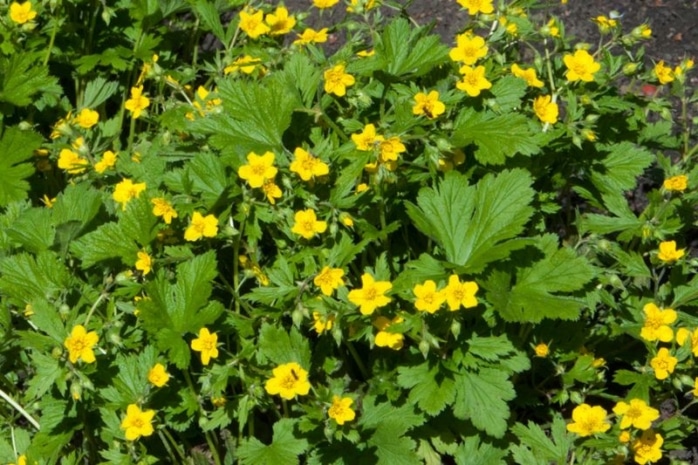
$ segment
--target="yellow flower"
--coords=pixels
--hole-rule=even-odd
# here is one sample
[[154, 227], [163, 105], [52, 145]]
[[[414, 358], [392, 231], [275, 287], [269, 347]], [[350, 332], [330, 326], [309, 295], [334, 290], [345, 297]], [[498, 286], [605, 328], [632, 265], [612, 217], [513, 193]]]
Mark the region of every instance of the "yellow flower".
[[164, 198], [159, 197], [151, 199], [151, 203], [153, 204], [153, 208], [152, 213], [158, 217], [162, 217], [166, 224], [171, 224], [172, 218], [177, 218], [178, 214], [171, 204]]
[[14, 22], [18, 24], [24, 24], [32, 20], [37, 16], [37, 12], [32, 9], [32, 5], [31, 1], [27, 1], [21, 4], [17, 2], [11, 2], [9, 11], [10, 15], [10, 19]]
[[668, 191], [674, 191], [683, 192], [688, 186], [688, 177], [684, 174], [673, 176], [664, 180], [663, 185], [664, 189]]
[[316, 286], [320, 287], [322, 293], [327, 296], [332, 295], [333, 291], [345, 284], [342, 278], [345, 275], [344, 270], [337, 268], [330, 268], [329, 266], [325, 266], [318, 274], [313, 281]]
[[632, 437], [629, 431], [622, 431], [618, 438], [619, 442], [623, 444], [624, 444], [628, 443], [631, 439]]
[[643, 25], [638, 26], [633, 29], [631, 33], [634, 37], [642, 39], [650, 39], [652, 35], [652, 31], [650, 27], [646, 24], [641, 24]]
[[[23, 454], [21, 455], [19, 455], [17, 459], [17, 464], [15, 465], [27, 465], [27, 459], [25, 455]], [[14, 465], [16, 464], [12, 463], [8, 465]]]
[[669, 263], [670, 262], [677, 261], [685, 255], [685, 249], [676, 249], [676, 241], [664, 241], [659, 244], [659, 251], [657, 256], [661, 261]]
[[482, 90], [490, 89], [493, 85], [485, 78], [485, 70], [484, 66], [477, 66], [475, 69], [467, 65], [460, 68], [459, 72], [463, 75], [463, 79], [455, 84], [457, 88], [466, 92], [469, 96], [474, 97], [478, 96]]
[[143, 86], [131, 87], [131, 98], [125, 102], [125, 109], [132, 113], [132, 118], [135, 119], [139, 118], [143, 110], [145, 110], [150, 105], [150, 101], [147, 97], [142, 94]]
[[329, 28], [323, 28], [318, 31], [311, 28], [306, 28], [302, 33], [298, 35], [298, 39], [293, 42], [293, 44], [298, 45], [306, 45], [312, 43], [323, 43], [327, 42], [328, 38], [327, 33]]
[[342, 64], [338, 64], [329, 69], [324, 71], [324, 82], [325, 80], [324, 88], [325, 92], [333, 94], [341, 97], [346, 95], [346, 87], [352, 86], [355, 82], [355, 78], [351, 75], [345, 72], [345, 66]]
[[126, 416], [123, 420], [120, 426], [125, 432], [125, 438], [130, 441], [136, 440], [142, 436], [146, 437], [152, 435], [154, 431], [152, 424], [152, 421], [155, 414], [155, 410], [147, 410], [143, 411], [135, 404], [130, 404], [127, 408]]
[[694, 388], [692, 391], [694, 398], [698, 398], [698, 376], [694, 381]]
[[472, 16], [478, 13], [490, 14], [494, 11], [493, 0], [457, 0], [457, 3], [464, 8], [468, 9], [468, 14]]
[[323, 9], [330, 8], [335, 5], [340, 1], [338, 0], [313, 0], [313, 4], [316, 8]]
[[615, 19], [611, 19], [603, 15], [599, 15], [593, 20], [599, 27], [600, 33], [607, 33], [611, 30], [617, 26], [617, 22]]
[[165, 367], [161, 363], [157, 363], [148, 371], [148, 381], [152, 384], [157, 387], [163, 387], [169, 380], [170, 376]]
[[661, 447], [664, 441], [661, 435], [651, 430], [643, 432], [642, 436], [633, 443], [634, 460], [638, 465], [643, 465], [649, 462], [655, 463], [662, 458], [662, 454]]
[[364, 273], [361, 278], [362, 282], [362, 288], [353, 290], [349, 292], [348, 297], [349, 301], [354, 304], [359, 306], [361, 314], [366, 315], [370, 315], [374, 312], [376, 308], [383, 307], [393, 300], [383, 294], [392, 288], [392, 284], [388, 281], [376, 281], [369, 273]]
[[323, 332], [328, 331], [332, 328], [335, 320], [335, 315], [328, 315], [324, 317], [318, 312], [313, 312], [312, 315], [314, 321], [313, 326], [315, 330], [318, 334], [322, 334]]
[[[257, 66], [261, 64], [261, 60], [253, 57], [249, 55], [245, 55], [238, 57], [231, 65], [224, 67], [224, 74], [229, 74], [234, 73], [240, 71], [245, 74], [251, 74], [255, 70]], [[264, 69], [263, 67], [260, 68]]]
[[265, 24], [263, 20], [263, 11], [255, 11], [252, 9], [246, 9], [239, 12], [240, 19], [239, 28], [251, 38], [254, 39], [271, 31], [270, 27]]
[[557, 121], [559, 112], [557, 104], [551, 101], [551, 96], [547, 95], [540, 96], [535, 99], [533, 105], [534, 112], [541, 122], [551, 124], [555, 124]]
[[667, 348], [660, 348], [657, 354], [650, 362], [650, 364], [654, 370], [656, 379], [663, 380], [667, 378], [673, 372], [675, 367], [678, 362], [677, 358], [672, 356]]
[[360, 13], [364, 11], [369, 11], [377, 6], [376, 0], [350, 0], [350, 6], [346, 7], [346, 11], [351, 13], [356, 12]]
[[99, 112], [95, 111], [88, 108], [84, 108], [76, 115], [74, 121], [80, 126], [85, 129], [89, 129], [98, 123], [99, 119]]
[[422, 116], [423, 115], [430, 119], [434, 119], [445, 112], [445, 104], [439, 100], [439, 92], [434, 90], [427, 94], [420, 92], [414, 96], [415, 104], [412, 109], [414, 115]]
[[462, 62], [466, 65], [471, 65], [476, 63], [478, 59], [485, 57], [488, 51], [488, 48], [483, 38], [479, 36], [473, 35], [470, 31], [456, 36], [456, 46], [449, 53], [450, 58], [454, 61]]
[[275, 205], [276, 199], [281, 198], [283, 194], [281, 190], [278, 185], [276, 185], [273, 179], [267, 179], [262, 186], [262, 190], [265, 196], [271, 205]]
[[354, 410], [351, 407], [353, 400], [348, 397], [341, 398], [335, 395], [331, 406], [328, 411], [328, 416], [334, 420], [335, 420], [338, 425], [343, 425], [345, 422], [354, 420], [356, 415]]
[[686, 340], [690, 339], [690, 345], [692, 353], [694, 356], [698, 357], [698, 330], [691, 331], [685, 328], [680, 328], [676, 334], [676, 342], [680, 345], [678, 346], [683, 346]]
[[189, 227], [186, 230], [184, 236], [185, 240], [190, 241], [197, 241], [204, 237], [215, 237], [218, 232], [218, 220], [214, 215], [210, 214], [205, 217], [198, 212], [194, 211]]
[[72, 330], [70, 336], [68, 336], [64, 342], [64, 347], [68, 349], [69, 353], [69, 359], [71, 363], [76, 363], [79, 359], [87, 363], [92, 363], [96, 361], [93, 348], [99, 340], [99, 337], [96, 332], [92, 331], [88, 333], [83, 325], [76, 325]]
[[451, 275], [449, 278], [448, 284], [443, 291], [446, 297], [446, 301], [451, 311], [456, 311], [462, 306], [466, 308], [476, 307], [478, 304], [477, 299], [475, 296], [479, 288], [477, 283], [469, 281], [462, 283], [457, 275]]
[[266, 179], [272, 179], [276, 176], [278, 169], [273, 166], [275, 155], [271, 152], [266, 152], [261, 156], [251, 151], [247, 156], [248, 164], [241, 166], [238, 170], [238, 174], [240, 178], [247, 181], [251, 188], [257, 188], [262, 187]]
[[138, 258], [135, 264], [135, 269], [142, 271], [143, 275], [147, 275], [151, 271], [152, 267], [152, 258], [146, 251], [140, 251], [136, 254]]
[[367, 124], [361, 133], [356, 133], [351, 135], [352, 140], [360, 151], [370, 151], [374, 149], [378, 143], [384, 140], [383, 136], [376, 134], [376, 127], [372, 124]]
[[100, 161], [96, 163], [94, 167], [96, 172], [100, 174], [104, 173], [107, 169], [112, 168], [115, 166], [117, 159], [117, 154], [110, 150], [104, 151], [104, 153]]
[[428, 280], [421, 284], [416, 284], [413, 288], [413, 292], [416, 297], [415, 304], [416, 309], [420, 311], [424, 311], [432, 314], [436, 312], [446, 300], [446, 297], [443, 292], [437, 290], [436, 283], [432, 280]]
[[656, 64], [653, 71], [655, 75], [661, 84], [667, 84], [673, 82], [675, 77], [672, 68], [665, 65], [663, 60], [662, 60]]
[[273, 377], [266, 381], [265, 386], [265, 391], [271, 395], [280, 395], [283, 399], [290, 400], [294, 398], [298, 395], [308, 395], [310, 388], [310, 384], [308, 380], [308, 372], [301, 367], [298, 363], [294, 362], [284, 364], [280, 365], [273, 369]]
[[283, 5], [276, 8], [275, 12], [267, 15], [265, 19], [270, 28], [270, 35], [282, 35], [290, 32], [296, 24], [296, 20], [293, 16], [289, 16], [288, 11]]
[[379, 142], [379, 159], [381, 163], [385, 163], [391, 161], [397, 161], [399, 154], [405, 152], [406, 148], [398, 136], [394, 136]]
[[544, 343], [538, 343], [534, 348], [535, 355], [538, 357], [544, 358], [548, 356], [550, 351], [548, 344]]
[[208, 365], [212, 358], [217, 358], [219, 354], [217, 347], [217, 335], [215, 332], [211, 334], [207, 328], [204, 327], [199, 330], [198, 337], [191, 341], [191, 349], [201, 353], [201, 360], [203, 365]]
[[544, 83], [538, 79], [535, 68], [530, 68], [526, 69], [522, 68], [517, 64], [513, 64], [511, 67], [512, 74], [516, 77], [521, 78], [525, 80], [528, 86], [539, 88], [543, 87]]
[[112, 196], [114, 200], [122, 205], [122, 210], [125, 210], [127, 204], [131, 199], [139, 197], [140, 193], [146, 189], [146, 183], [139, 183], [135, 184], [129, 179], [124, 179], [116, 185]]
[[323, 233], [327, 228], [327, 223], [324, 221], [318, 221], [314, 210], [310, 209], [296, 211], [294, 217], [294, 224], [292, 230], [292, 232], [301, 236], [306, 239], [311, 239], [317, 234]]
[[356, 186], [356, 194], [359, 194], [365, 192], [369, 189], [369, 186], [365, 183], [361, 183]]
[[85, 159], [81, 157], [75, 152], [69, 149], [62, 149], [59, 155], [57, 164], [59, 168], [65, 171], [69, 174], [79, 174], [84, 172], [89, 162]]
[[329, 174], [329, 166], [321, 160], [317, 158], [302, 148], [299, 147], [294, 150], [294, 159], [290, 166], [290, 171], [298, 174], [303, 181], [308, 181], [317, 176], [323, 176]]
[[374, 55], [375, 55], [375, 50], [373, 49], [369, 50], [363, 50], [356, 53], [357, 56], [363, 58], [370, 57]]
[[606, 419], [607, 414], [606, 410], [599, 406], [591, 406], [585, 403], [575, 407], [572, 413], [573, 423], [567, 424], [567, 430], [580, 436], [585, 437], [593, 435], [597, 433], [602, 433], [608, 430], [611, 426]]
[[645, 315], [645, 321], [640, 333], [641, 338], [648, 341], [653, 341], [670, 342], [673, 338], [674, 332], [668, 325], [677, 320], [677, 313], [672, 309], [667, 309], [661, 310], [653, 303], [648, 303], [642, 308]]
[[52, 208], [54, 206], [56, 199], [55, 197], [51, 198], [47, 195], [45, 193], [41, 199], [40, 199], [43, 204], [48, 208]]
[[549, 35], [552, 37], [559, 37], [560, 35], [560, 30], [554, 18], [551, 18], [546, 25], [546, 26], [541, 29], [541, 33], [544, 35]]
[[373, 325], [379, 330], [375, 337], [375, 345], [378, 347], [387, 347], [394, 350], [399, 350], [403, 347], [404, 341], [404, 337], [402, 333], [386, 331], [391, 325], [401, 323], [405, 320], [402, 317], [396, 316], [392, 321], [383, 316], [379, 316], [373, 321]]
[[562, 58], [567, 68], [566, 77], [569, 82], [574, 82], [580, 80], [586, 82], [592, 82], [594, 79], [594, 74], [600, 70], [601, 65], [595, 61], [593, 57], [585, 50], [578, 50], [573, 54], [575, 55], [567, 54]]
[[646, 430], [650, 428], [653, 421], [659, 418], [660, 414], [658, 410], [648, 406], [646, 402], [640, 399], [631, 399], [629, 403], [621, 402], [617, 403], [613, 410], [616, 415], [623, 416], [619, 428], [626, 429], [632, 426], [642, 430]]

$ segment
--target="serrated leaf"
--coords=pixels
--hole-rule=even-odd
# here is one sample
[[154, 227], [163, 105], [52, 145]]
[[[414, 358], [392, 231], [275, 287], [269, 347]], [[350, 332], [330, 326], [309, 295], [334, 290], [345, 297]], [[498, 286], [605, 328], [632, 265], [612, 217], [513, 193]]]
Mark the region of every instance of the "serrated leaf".
[[0, 293], [11, 297], [22, 303], [31, 302], [35, 299], [45, 299], [50, 300], [68, 287], [70, 280], [70, 275], [64, 265], [53, 252], [45, 251], [34, 256], [29, 254], [20, 254], [3, 258], [0, 262]]
[[187, 166], [194, 190], [202, 193], [202, 198], [206, 204], [207, 209], [212, 207], [218, 200], [229, 188], [224, 166], [221, 162], [219, 157], [211, 153], [200, 153], [195, 156]]
[[307, 338], [302, 337], [295, 327], [291, 329], [291, 334], [287, 333], [285, 329], [264, 323], [260, 331], [258, 346], [261, 354], [273, 363], [277, 365], [292, 362], [296, 362], [306, 369], [310, 369], [310, 350]]
[[[535, 452], [539, 458], [547, 459], [547, 463], [554, 462], [561, 463], [565, 461], [570, 449], [575, 441], [565, 433], [565, 423], [560, 416], [556, 416], [553, 423], [554, 434], [552, 439], [548, 436], [539, 425], [530, 420], [526, 426], [521, 423], [516, 423], [511, 430], [518, 438], [521, 443]], [[560, 422], [562, 425], [562, 436], [560, 436]]]
[[526, 93], [527, 85], [525, 80], [512, 76], [504, 76], [495, 83], [489, 91], [495, 96], [496, 104], [495, 110], [498, 112], [509, 112], [520, 107], [522, 99]]
[[197, 0], [193, 6], [197, 16], [200, 19], [204, 29], [212, 32], [216, 38], [223, 42], [225, 41], [225, 34], [215, 2], [211, 2], [207, 0]]
[[457, 465], [494, 465], [507, 463], [502, 459], [508, 455], [508, 451], [497, 448], [488, 443], [481, 442], [479, 436], [471, 436], [466, 438], [458, 448], [454, 456], [455, 461]]
[[24, 211], [21, 216], [17, 219], [7, 231], [8, 236], [22, 245], [27, 250], [34, 253], [37, 253], [45, 250], [52, 246], [55, 236], [55, 230], [51, 222], [52, 213], [49, 209], [43, 208], [31, 208]]
[[109, 82], [105, 79], [101, 77], [97, 77], [86, 85], [82, 100], [79, 105], [79, 108], [87, 108], [94, 109], [106, 101], [112, 95], [117, 91], [119, 84], [118, 82]]
[[476, 146], [475, 157], [478, 161], [484, 164], [500, 165], [504, 163], [507, 157], [511, 157], [517, 154], [530, 155], [537, 153], [539, 149], [537, 141], [530, 129], [527, 117], [516, 113], [509, 113], [498, 115], [488, 112], [479, 112], [469, 109], [460, 113], [454, 124], [454, 130], [451, 142], [454, 146], [465, 146], [472, 143]]
[[525, 225], [533, 212], [530, 204], [533, 198], [532, 180], [529, 174], [522, 170], [516, 169], [495, 175], [487, 175], [474, 186], [468, 185], [467, 178], [455, 171], [449, 172], [438, 188], [421, 189], [417, 198], [418, 208], [411, 204], [407, 204], [407, 213], [421, 231], [433, 238], [442, 246], [448, 261], [474, 271], [481, 270], [487, 263], [507, 257], [517, 243], [509, 244], [505, 242], [522, 232]]
[[8, 58], [0, 57], [0, 102], [6, 102], [20, 107], [30, 105], [33, 101], [32, 97], [37, 93], [56, 86], [57, 79], [49, 75], [48, 67], [40, 65], [43, 54], [39, 52], [30, 52], [26, 51], [22, 53], [13, 53]]
[[300, 99], [307, 108], [311, 107], [317, 93], [317, 90], [320, 83], [322, 74], [320, 70], [316, 68], [312, 61], [306, 56], [302, 54], [292, 54], [284, 66], [284, 72], [290, 87], [297, 89], [300, 95]]
[[37, 351], [32, 351], [32, 365], [35, 370], [34, 375], [29, 382], [28, 388], [25, 394], [26, 398], [31, 401], [41, 398], [52, 387], [56, 380], [60, 375], [62, 370], [57, 360], [50, 356], [44, 355]]
[[407, 437], [401, 436], [400, 429], [394, 425], [390, 424], [381, 424], [368, 441], [369, 445], [375, 448], [378, 461], [377, 463], [388, 465], [400, 465], [418, 463], [418, 458], [415, 452], [416, 446], [415, 441]]
[[87, 183], [80, 183], [73, 185], [68, 185], [57, 197], [57, 199], [51, 211], [53, 215], [53, 222], [57, 225], [73, 221], [78, 221], [81, 227], [87, 225], [98, 213], [102, 205], [102, 197], [99, 191], [95, 189]]
[[513, 386], [506, 373], [497, 369], [483, 368], [476, 373], [464, 372], [456, 375], [457, 396], [453, 411], [455, 418], [470, 420], [477, 429], [497, 438], [502, 438], [507, 429], [507, 421], [510, 415], [510, 411], [507, 402], [515, 397], [515, 392]]
[[125, 265], [133, 262], [133, 258], [137, 256], [138, 248], [137, 244], [124, 233], [123, 228], [116, 223], [112, 222], [101, 225], [98, 229], [83, 236], [71, 244], [70, 249], [82, 262], [82, 266], [85, 270], [101, 261], [119, 257]]
[[410, 389], [410, 393], [408, 399], [409, 403], [416, 404], [419, 408], [430, 416], [434, 416], [438, 414], [447, 406], [452, 404], [456, 393], [454, 379], [444, 376], [445, 370], [440, 369], [439, 365], [430, 366], [428, 361], [420, 365], [409, 367], [402, 367], [398, 369], [397, 383], [403, 388]]
[[26, 194], [30, 187], [26, 179], [34, 173], [34, 165], [26, 162], [32, 158], [34, 150], [40, 147], [42, 140], [40, 136], [32, 131], [24, 131], [12, 126], [5, 130], [0, 139], [0, 207], [6, 206], [12, 202], [26, 199]]
[[604, 149], [610, 152], [601, 162], [601, 165], [592, 172], [591, 176], [591, 180], [598, 190], [605, 194], [612, 195], [635, 188], [637, 181], [637, 177], [654, 161], [654, 156], [649, 151], [645, 150], [630, 142], [623, 142], [604, 147]]
[[273, 424], [273, 438], [271, 444], [266, 445], [254, 437], [242, 440], [239, 447], [236, 452], [242, 464], [256, 465], [261, 464], [288, 465], [297, 465], [300, 461], [299, 456], [308, 450], [308, 443], [306, 439], [300, 439], [295, 437], [293, 431], [296, 421], [289, 419], [282, 419]]

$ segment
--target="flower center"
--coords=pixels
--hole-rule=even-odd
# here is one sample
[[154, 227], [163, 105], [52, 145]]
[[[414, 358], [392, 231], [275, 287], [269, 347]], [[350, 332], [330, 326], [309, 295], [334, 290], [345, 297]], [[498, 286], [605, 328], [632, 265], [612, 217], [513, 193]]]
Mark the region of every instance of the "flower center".
[[365, 290], [364, 291], [364, 299], [367, 300], [372, 301], [376, 299], [378, 295], [377, 290], [374, 288], [370, 288]]

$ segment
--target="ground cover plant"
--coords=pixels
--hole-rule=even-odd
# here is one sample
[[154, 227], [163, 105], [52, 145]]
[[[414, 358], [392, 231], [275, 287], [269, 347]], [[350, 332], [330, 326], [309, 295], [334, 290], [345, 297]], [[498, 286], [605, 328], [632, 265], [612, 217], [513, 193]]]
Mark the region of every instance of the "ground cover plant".
[[[304, 10], [290, 10], [278, 2], [182, 0], [52, 0], [0, 3], [0, 463], [385, 464], [525, 464], [690, 463], [696, 442], [698, 262], [690, 245], [694, 236], [698, 151], [692, 118], [698, 97], [686, 83], [694, 65], [690, 56], [675, 63], [645, 61], [643, 45], [653, 38], [648, 24], [627, 24], [614, 15], [596, 17], [598, 42], [585, 44], [566, 34], [561, 18], [540, 16], [538, 0], [457, 0], [470, 18], [448, 43], [408, 16], [403, 2], [364, 0], [309, 0]], [[323, 22], [325, 12], [341, 7], [349, 13], [340, 23]]]

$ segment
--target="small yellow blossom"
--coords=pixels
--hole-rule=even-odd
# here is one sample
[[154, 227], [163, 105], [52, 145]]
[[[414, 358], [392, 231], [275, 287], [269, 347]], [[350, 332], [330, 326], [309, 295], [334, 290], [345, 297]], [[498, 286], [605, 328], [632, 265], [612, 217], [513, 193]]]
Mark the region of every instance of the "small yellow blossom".
[[394, 136], [383, 140], [378, 144], [379, 148], [379, 160], [381, 163], [385, 163], [393, 161], [397, 161], [400, 154], [406, 151], [405, 145], [403, 144], [398, 136]]
[[527, 68], [529, 69], [522, 68], [517, 64], [513, 64], [511, 67], [512, 74], [516, 77], [521, 78], [525, 80], [528, 86], [532, 87], [539, 88], [543, 87], [544, 83], [538, 79], [535, 68]]
[[265, 391], [271, 395], [278, 395], [284, 399], [289, 400], [293, 399], [298, 395], [307, 395], [310, 390], [310, 384], [308, 380], [308, 372], [295, 362], [292, 362], [280, 365], [273, 369], [273, 377], [266, 381], [265, 386]]
[[165, 367], [161, 363], [157, 363], [148, 371], [148, 381], [152, 384], [157, 387], [163, 387], [169, 380], [170, 376]]
[[165, 223], [169, 225], [173, 218], [177, 218], [178, 214], [171, 204], [164, 198], [159, 197], [151, 199], [151, 202], [153, 205], [152, 213], [158, 217], [162, 217]]
[[694, 356], [698, 357], [698, 329], [693, 331], [689, 330], [685, 328], [680, 328], [676, 334], [676, 341], [679, 346], [683, 346], [686, 341], [690, 339], [690, 345], [691, 351]]
[[445, 112], [445, 104], [439, 100], [439, 91], [431, 90], [428, 95], [422, 92], [417, 93], [414, 97], [415, 104], [412, 109], [414, 115], [425, 116], [430, 119], [434, 119]]
[[491, 82], [486, 79], [484, 66], [478, 66], [474, 68], [466, 65], [466, 66], [461, 67], [459, 71], [463, 76], [462, 80], [456, 83], [457, 88], [466, 92], [469, 96], [474, 97], [479, 96], [482, 90], [490, 89], [492, 86]]
[[664, 180], [663, 185], [664, 189], [668, 191], [673, 191], [682, 192], [686, 190], [688, 186], [688, 177], [682, 174], [670, 177]]
[[313, 6], [314, 6], [319, 9], [323, 9], [330, 8], [337, 4], [340, 0], [313, 0]]
[[259, 66], [264, 69], [261, 65], [261, 60], [253, 57], [249, 55], [244, 55], [237, 58], [232, 64], [225, 67], [224, 70], [224, 74], [228, 74], [235, 73], [239, 71], [245, 74], [249, 74], [253, 73], [255, 69]]
[[672, 309], [659, 309], [656, 304], [650, 302], [643, 307], [643, 311], [645, 315], [645, 321], [640, 333], [641, 338], [647, 341], [653, 341], [670, 342], [673, 338], [674, 334], [672, 329], [669, 325], [676, 321], [677, 317], [677, 313]]
[[328, 38], [328, 28], [323, 28], [318, 31], [311, 28], [306, 28], [302, 33], [298, 35], [298, 39], [296, 39], [292, 44], [299, 45], [306, 45], [312, 43], [323, 43], [327, 42]]
[[382, 307], [390, 303], [392, 299], [384, 294], [392, 288], [392, 284], [388, 281], [377, 281], [368, 273], [364, 273], [361, 278], [362, 282], [362, 288], [353, 290], [349, 292], [348, 297], [349, 301], [354, 304], [359, 306], [361, 314], [366, 315], [370, 315], [374, 312], [376, 308]]
[[137, 260], [135, 264], [135, 269], [142, 271], [144, 276], [150, 273], [152, 269], [152, 258], [147, 252], [143, 251], [139, 251], [137, 254]]
[[379, 330], [375, 337], [375, 345], [378, 347], [387, 347], [394, 350], [399, 350], [403, 347], [404, 341], [404, 335], [398, 332], [387, 331], [390, 326], [401, 323], [405, 320], [401, 316], [396, 316], [392, 321], [383, 316], [379, 316], [373, 321], [373, 325]]
[[279, 186], [275, 183], [273, 179], [267, 179], [262, 186], [262, 190], [265, 196], [271, 205], [275, 205], [277, 199], [281, 198], [283, 194]]
[[655, 64], [654, 71], [655, 75], [659, 81], [661, 85], [667, 84], [673, 82], [675, 78], [674, 73], [671, 67], [665, 66], [664, 61], [662, 60]]
[[117, 159], [117, 154], [110, 150], [104, 151], [104, 153], [100, 161], [96, 163], [94, 167], [96, 172], [100, 174], [104, 173], [106, 170], [114, 167], [116, 163]]
[[142, 111], [148, 108], [150, 104], [150, 100], [142, 94], [143, 86], [131, 87], [131, 98], [125, 102], [125, 109], [131, 112], [132, 119], [138, 119], [141, 115]]
[[262, 155], [258, 155], [251, 151], [247, 156], [247, 164], [242, 166], [238, 170], [238, 174], [240, 178], [248, 182], [249, 186], [253, 188], [258, 188], [262, 187], [265, 181], [269, 179], [273, 179], [276, 175], [278, 170], [273, 165], [276, 156], [271, 152], [267, 151]]
[[555, 19], [556, 18], [551, 18], [548, 22], [544, 28], [542, 28], [541, 33], [544, 35], [549, 35], [552, 37], [559, 37], [560, 35], [560, 30]]
[[361, 183], [356, 186], [356, 193], [359, 194], [365, 192], [369, 189], [369, 186], [365, 183]]
[[678, 361], [678, 359], [672, 356], [667, 348], [660, 348], [657, 354], [650, 362], [651, 367], [654, 369], [656, 379], [663, 380], [667, 378], [673, 372]]
[[79, 156], [75, 151], [68, 149], [62, 149], [59, 156], [57, 164], [59, 168], [65, 171], [69, 174], [80, 174], [84, 172], [89, 162], [85, 159]]
[[343, 425], [345, 422], [354, 420], [356, 415], [354, 410], [351, 407], [353, 400], [348, 397], [341, 398], [335, 395], [333, 397], [333, 401], [328, 411], [328, 416], [334, 420], [339, 425]]
[[296, 211], [294, 217], [294, 225], [292, 229], [293, 233], [300, 235], [306, 239], [311, 239], [317, 234], [323, 233], [327, 228], [327, 223], [324, 221], [318, 221], [314, 210], [310, 209]]
[[369, 11], [377, 6], [376, 0], [350, 0], [350, 5], [346, 9], [346, 11], [352, 13], [356, 12], [360, 13], [363, 11]]
[[361, 133], [356, 133], [351, 135], [352, 140], [360, 151], [370, 151], [374, 149], [378, 144], [384, 140], [384, 137], [376, 134], [376, 129], [374, 125], [370, 123], [366, 125]]
[[55, 197], [51, 198], [47, 195], [45, 193], [41, 199], [40, 199], [43, 204], [48, 208], [52, 208], [54, 206], [56, 199]]
[[646, 402], [640, 399], [631, 399], [629, 403], [621, 401], [617, 403], [613, 410], [616, 415], [623, 416], [619, 428], [626, 429], [632, 426], [642, 430], [646, 430], [650, 428], [653, 421], [659, 418], [660, 414], [658, 410], [648, 406]]
[[462, 306], [466, 308], [472, 308], [478, 305], [477, 299], [475, 295], [479, 289], [477, 283], [471, 281], [461, 282], [457, 275], [451, 275], [447, 285], [443, 292], [446, 297], [446, 301], [451, 311], [456, 311]]
[[599, 27], [600, 33], [607, 33], [613, 29], [617, 26], [617, 20], [609, 18], [603, 15], [599, 15], [593, 20]]
[[128, 202], [134, 198], [138, 198], [142, 192], [146, 189], [146, 183], [138, 183], [134, 184], [131, 179], [124, 179], [115, 186], [112, 196], [115, 201], [121, 204], [123, 210], [125, 210]]
[[659, 251], [657, 257], [662, 261], [668, 263], [676, 261], [683, 257], [685, 254], [685, 249], [676, 249], [676, 242], [672, 240], [673, 241], [664, 241], [659, 244]]
[[450, 58], [454, 61], [461, 62], [466, 65], [473, 65], [481, 58], [485, 57], [487, 55], [488, 49], [484, 39], [481, 37], [468, 32], [460, 34], [456, 37], [456, 45], [449, 53]]
[[345, 273], [341, 268], [330, 268], [329, 266], [325, 266], [318, 274], [313, 281], [316, 286], [320, 287], [322, 293], [327, 296], [332, 295], [333, 291], [344, 285], [343, 277]]
[[69, 359], [71, 363], [76, 363], [79, 359], [87, 363], [92, 363], [96, 360], [93, 348], [99, 340], [99, 337], [95, 331], [87, 332], [83, 325], [76, 325], [72, 330], [70, 336], [68, 336], [64, 342], [64, 346], [69, 352]]
[[296, 19], [292, 16], [290, 16], [287, 9], [283, 6], [278, 6], [274, 13], [266, 15], [265, 21], [269, 27], [269, 31], [270, 35], [281, 35], [289, 33], [292, 30], [296, 23]]
[[540, 96], [535, 99], [533, 105], [534, 112], [541, 122], [549, 124], [554, 124], [557, 122], [559, 113], [558, 105], [554, 102], [551, 101], [551, 95], [543, 95], [545, 96]]
[[322, 334], [323, 332], [331, 330], [334, 324], [336, 317], [333, 315], [329, 315], [323, 316], [318, 312], [313, 312], [312, 315], [314, 321], [313, 326], [314, 330], [319, 334]]
[[479, 13], [488, 14], [492, 13], [494, 10], [493, 4], [493, 0], [457, 0], [457, 3], [464, 8], [468, 10], [468, 14], [472, 16]]
[[437, 289], [436, 283], [432, 280], [427, 280], [421, 284], [416, 284], [413, 288], [413, 292], [416, 298], [415, 302], [415, 306], [418, 311], [424, 311], [433, 314], [442, 306], [446, 299], [445, 294]]
[[619, 442], [623, 444], [627, 444], [632, 438], [632, 436], [630, 432], [626, 430], [627, 431], [622, 431], [618, 438]]
[[548, 344], [544, 343], [540, 342], [542, 343], [537, 344], [534, 348], [535, 355], [538, 357], [545, 358], [549, 355], [550, 349]]
[[635, 27], [631, 33], [631, 34], [637, 38], [646, 39], [650, 39], [652, 36], [652, 29], [646, 24], [640, 24], [642, 25]]
[[125, 432], [125, 438], [130, 441], [134, 441], [142, 436], [146, 437], [152, 435], [154, 431], [152, 424], [152, 421], [155, 414], [155, 410], [147, 410], [143, 411], [135, 404], [130, 404], [127, 408], [126, 416], [123, 420], [120, 426]]
[[595, 61], [593, 57], [585, 50], [579, 49], [573, 54], [566, 54], [563, 58], [564, 64], [567, 66], [566, 77], [569, 82], [581, 81], [586, 82], [592, 82], [594, 79], [594, 74], [600, 70], [601, 65]]
[[12, 463], [8, 465], [27, 465], [27, 459], [25, 455], [23, 454], [22, 454], [18, 456], [17, 460], [17, 464]]
[[329, 174], [329, 166], [321, 160], [317, 158], [302, 148], [299, 147], [294, 150], [294, 159], [290, 165], [290, 171], [298, 174], [303, 181], [308, 181], [317, 176], [323, 176]]
[[644, 465], [649, 462], [654, 463], [658, 462], [662, 457], [661, 447], [664, 441], [661, 435], [651, 430], [643, 432], [642, 436], [634, 442], [632, 447], [634, 454], [634, 459], [637, 464]]
[[370, 57], [376, 54], [374, 49], [369, 49], [371, 50], [363, 50], [356, 53], [357, 56], [363, 58]]
[[203, 365], [208, 365], [211, 359], [214, 359], [218, 357], [219, 353], [217, 346], [218, 337], [216, 333], [210, 333], [208, 329], [204, 327], [199, 330], [198, 337], [191, 341], [191, 349], [201, 354], [201, 360]]
[[205, 217], [200, 213], [195, 211], [192, 216], [190, 224], [186, 230], [184, 236], [185, 240], [190, 241], [197, 241], [204, 237], [215, 237], [218, 233], [218, 220], [214, 215], [210, 214]]
[[23, 2], [25, 3], [12, 2], [9, 9], [10, 19], [14, 22], [21, 25], [26, 23], [32, 20], [37, 16], [37, 12], [32, 9], [32, 2], [30, 1]]
[[341, 97], [346, 95], [346, 88], [355, 84], [355, 78], [351, 75], [345, 72], [345, 66], [342, 64], [338, 64], [329, 69], [324, 71], [324, 88], [325, 92]]
[[263, 11], [257, 11], [250, 9], [246, 9], [239, 12], [240, 19], [239, 28], [244, 32], [252, 39], [256, 39], [260, 36], [266, 34], [271, 30], [269, 26], [263, 22], [264, 16]]
[[88, 108], [84, 108], [76, 115], [74, 121], [81, 127], [85, 129], [89, 129], [98, 123], [99, 119], [99, 112], [95, 111]]
[[610, 423], [606, 420], [607, 414], [606, 410], [599, 406], [591, 406], [585, 403], [575, 407], [572, 413], [573, 422], [567, 425], [567, 430], [580, 436], [585, 437], [604, 432], [611, 428]]

